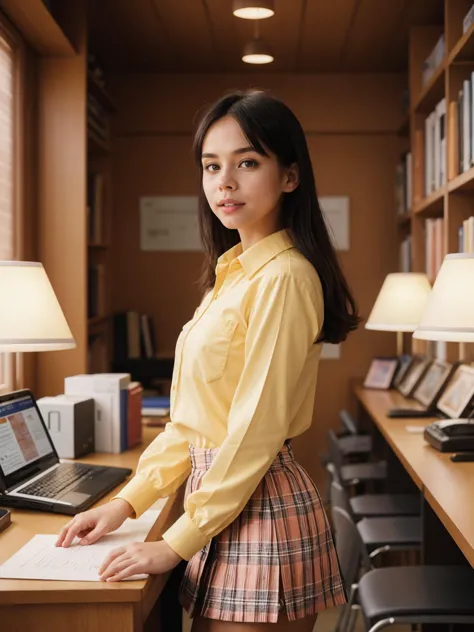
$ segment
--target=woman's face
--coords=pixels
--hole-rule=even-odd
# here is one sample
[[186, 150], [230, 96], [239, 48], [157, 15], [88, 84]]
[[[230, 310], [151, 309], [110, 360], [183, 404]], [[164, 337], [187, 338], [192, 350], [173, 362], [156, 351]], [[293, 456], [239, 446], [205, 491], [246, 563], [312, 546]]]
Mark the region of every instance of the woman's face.
[[279, 230], [279, 218], [282, 194], [294, 190], [298, 184], [297, 170], [296, 166], [285, 169], [279, 166], [276, 156], [267, 150], [268, 156], [263, 156], [253, 150], [236, 120], [230, 116], [225, 116], [210, 127], [204, 139], [202, 151], [203, 187], [209, 206], [225, 227], [238, 230], [242, 239], [249, 243]]

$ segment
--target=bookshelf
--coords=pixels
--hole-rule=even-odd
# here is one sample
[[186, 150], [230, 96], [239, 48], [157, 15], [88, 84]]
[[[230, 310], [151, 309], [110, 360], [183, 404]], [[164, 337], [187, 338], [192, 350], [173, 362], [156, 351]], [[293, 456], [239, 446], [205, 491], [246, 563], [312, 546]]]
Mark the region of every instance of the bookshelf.
[[[37, 213], [36, 256], [44, 265], [75, 338], [76, 348], [69, 351], [36, 354], [35, 384], [28, 383], [38, 397], [63, 393], [65, 376], [93, 371], [109, 371], [111, 359], [111, 301], [107, 291], [110, 286], [111, 163], [110, 120], [116, 107], [96, 72], [91, 69], [87, 38], [88, 1], [60, 2], [52, 0], [1, 0], [2, 8], [31, 47], [35, 57], [35, 97], [32, 101], [37, 105], [37, 139], [34, 147], [37, 157], [37, 200], [35, 209]], [[91, 96], [96, 120], [91, 126]], [[94, 208], [91, 216], [90, 206], [91, 193], [93, 189]], [[90, 188], [92, 173], [96, 181]]]
[[111, 258], [110, 254], [112, 205], [111, 196], [111, 162], [110, 158], [111, 144], [110, 118], [116, 110], [115, 104], [107, 91], [106, 82], [102, 77], [102, 71], [95, 61], [93, 55], [89, 55], [89, 67], [87, 73], [87, 256], [88, 282], [87, 313], [87, 372], [106, 372], [110, 370], [112, 351], [112, 335], [111, 300], [109, 295], [111, 267]]
[[[402, 119], [400, 129], [408, 130], [407, 147], [397, 168], [397, 227], [400, 244], [400, 268], [419, 272], [426, 272], [433, 283], [445, 254], [463, 251], [474, 251], [474, 218], [469, 220], [474, 214], [474, 15], [473, 0], [444, 0], [444, 23], [414, 26], [411, 30], [409, 44], [409, 109], [408, 116]], [[447, 356], [450, 361], [459, 360], [459, 345], [450, 342], [447, 346]], [[413, 341], [413, 352], [426, 352], [423, 341]], [[472, 359], [472, 344], [467, 356]], [[400, 178], [403, 183], [400, 191]]]

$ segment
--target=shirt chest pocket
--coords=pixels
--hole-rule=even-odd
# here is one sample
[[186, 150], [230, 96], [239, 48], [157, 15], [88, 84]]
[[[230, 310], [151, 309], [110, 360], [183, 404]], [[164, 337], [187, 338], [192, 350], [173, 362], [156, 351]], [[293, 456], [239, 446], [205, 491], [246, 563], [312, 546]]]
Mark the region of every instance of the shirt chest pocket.
[[238, 323], [235, 320], [225, 319], [220, 315], [205, 314], [201, 319], [192, 332], [192, 347], [191, 370], [193, 377], [198, 380], [207, 383], [215, 381], [221, 378], [224, 374], [227, 364], [230, 346]]

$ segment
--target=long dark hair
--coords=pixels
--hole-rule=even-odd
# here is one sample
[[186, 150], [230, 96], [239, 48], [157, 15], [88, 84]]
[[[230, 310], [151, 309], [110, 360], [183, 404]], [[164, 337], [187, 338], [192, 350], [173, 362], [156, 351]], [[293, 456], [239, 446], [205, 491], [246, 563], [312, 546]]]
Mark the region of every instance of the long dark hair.
[[281, 213], [281, 225], [288, 230], [297, 249], [309, 260], [316, 270], [321, 281], [324, 297], [324, 328], [319, 342], [338, 343], [346, 339], [349, 332], [357, 328], [360, 320], [356, 303], [341, 269], [318, 201], [311, 161], [303, 129], [294, 114], [284, 103], [264, 91], [233, 92], [221, 98], [208, 109], [199, 125], [194, 138], [193, 150], [200, 177], [200, 186], [198, 216], [201, 237], [206, 255], [202, 278], [203, 290], [211, 289], [215, 281], [215, 268], [218, 257], [241, 240], [238, 231], [227, 229], [213, 213], [206, 199], [202, 184], [203, 167], [201, 158], [204, 139], [210, 127], [217, 121], [225, 116], [232, 116], [238, 122], [250, 145], [260, 154], [268, 156], [267, 149], [275, 154], [281, 167], [287, 168], [296, 163], [299, 169], [299, 185], [293, 192], [283, 194]]

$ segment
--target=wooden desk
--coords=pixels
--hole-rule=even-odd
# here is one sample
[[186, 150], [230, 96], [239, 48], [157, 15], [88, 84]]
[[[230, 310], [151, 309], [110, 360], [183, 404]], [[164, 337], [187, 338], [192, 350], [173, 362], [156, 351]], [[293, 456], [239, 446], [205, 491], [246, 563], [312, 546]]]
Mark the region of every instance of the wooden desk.
[[[422, 434], [414, 434], [407, 431], [405, 426], [416, 426], [423, 427], [434, 421], [434, 418], [416, 419], [392, 419], [385, 416], [389, 408], [403, 405], [407, 400], [397, 391], [383, 391], [367, 390], [358, 385], [355, 389], [355, 394], [360, 406], [366, 411], [377, 427], [416, 485], [423, 493], [427, 503], [464, 555], [470, 564], [474, 568], [474, 463], [454, 463], [449, 460], [449, 454], [440, 453], [425, 442]], [[432, 545], [442, 550], [442, 544], [439, 540]]]
[[[151, 576], [148, 580], [118, 583], [16, 580], [0, 579], [0, 629], [4, 632], [139, 632], [147, 628], [146, 621], [154, 632], [160, 631], [160, 596], [170, 575]], [[0, 564], [7, 559], [38, 533], [56, 534], [71, 517], [60, 515], [29, 511], [12, 510], [12, 525], [0, 534]], [[140, 446], [118, 455], [96, 453], [79, 461], [135, 468], [140, 455], [145, 448], [162, 429], [156, 428], [144, 428], [144, 441]], [[169, 498], [148, 536], [148, 540], [156, 540], [182, 513], [182, 490]], [[118, 487], [97, 504], [105, 502], [118, 492]]]

